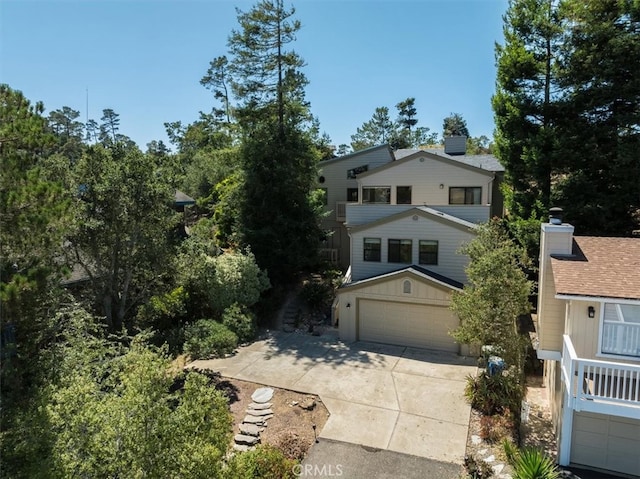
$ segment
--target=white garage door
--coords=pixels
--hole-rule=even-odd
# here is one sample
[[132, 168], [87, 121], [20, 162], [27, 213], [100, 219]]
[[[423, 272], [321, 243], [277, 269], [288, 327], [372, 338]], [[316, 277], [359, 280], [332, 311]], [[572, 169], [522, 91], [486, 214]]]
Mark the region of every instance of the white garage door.
[[573, 422], [571, 458], [572, 463], [640, 476], [640, 420], [583, 412], [575, 412]]
[[458, 326], [458, 319], [447, 307], [369, 300], [362, 299], [359, 303], [359, 336], [360, 340], [454, 352], [458, 352], [458, 345], [448, 333]]

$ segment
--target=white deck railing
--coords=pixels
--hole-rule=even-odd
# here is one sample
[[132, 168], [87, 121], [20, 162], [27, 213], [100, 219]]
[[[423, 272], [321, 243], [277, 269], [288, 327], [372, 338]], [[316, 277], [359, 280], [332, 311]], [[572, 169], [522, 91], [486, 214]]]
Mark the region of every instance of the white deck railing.
[[576, 353], [569, 336], [565, 334], [563, 338], [562, 367], [562, 375], [566, 386], [569, 404], [572, 409], [615, 414], [630, 417], [640, 417], [640, 365], [636, 365], [579, 358]]
[[640, 323], [609, 322], [605, 321], [603, 325], [602, 348], [602, 352], [605, 353], [634, 356], [640, 354]]

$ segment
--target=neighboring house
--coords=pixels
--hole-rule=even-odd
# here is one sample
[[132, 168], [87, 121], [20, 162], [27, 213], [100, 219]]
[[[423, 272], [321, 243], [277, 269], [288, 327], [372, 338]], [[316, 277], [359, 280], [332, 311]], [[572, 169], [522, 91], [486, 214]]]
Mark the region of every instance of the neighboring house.
[[401, 150], [394, 152], [394, 160], [358, 173], [343, 215], [338, 217], [350, 240], [347, 256], [350, 264], [345, 283], [338, 291], [333, 311], [334, 321], [338, 323], [341, 338], [347, 340], [363, 340], [457, 352], [460, 347], [448, 333], [459, 325], [459, 320], [449, 309], [452, 291], [461, 290], [466, 280], [465, 270], [469, 258], [457, 253], [461, 246], [474, 238], [477, 224], [488, 220], [490, 215], [502, 215], [502, 201], [498, 188], [503, 169], [492, 156], [475, 157], [463, 155], [463, 150]]
[[559, 453], [558, 460], [561, 465], [570, 464], [640, 476], [640, 238], [573, 237], [574, 227], [561, 221], [561, 213], [553, 210], [550, 223], [542, 225], [538, 309], [538, 358], [545, 360], [545, 383], [548, 388]]
[[[459, 138], [446, 138], [445, 149], [415, 150], [398, 150], [394, 152], [386, 146], [371, 148], [321, 163], [318, 183], [326, 192], [326, 201], [329, 215], [322, 224], [323, 229], [331, 232], [323, 247], [345, 268], [351, 264], [348, 227], [367, 218], [371, 221], [417, 206], [427, 206], [474, 223], [486, 222], [491, 216], [502, 216], [503, 202], [499, 187], [503, 177], [504, 169], [492, 155], [464, 155], [464, 141], [461, 149], [456, 149]], [[355, 205], [363, 210], [355, 214], [350, 208]]]

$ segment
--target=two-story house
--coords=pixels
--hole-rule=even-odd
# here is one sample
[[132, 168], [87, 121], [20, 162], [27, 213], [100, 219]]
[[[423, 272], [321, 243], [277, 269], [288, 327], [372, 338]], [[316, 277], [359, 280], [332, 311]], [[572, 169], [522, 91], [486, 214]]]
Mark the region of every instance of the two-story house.
[[488, 156], [476, 157], [435, 150], [399, 150], [394, 153], [394, 160], [357, 174], [357, 194], [346, 205], [343, 225], [350, 240], [348, 255], [350, 265], [345, 284], [339, 289], [334, 311], [334, 319], [338, 322], [341, 338], [348, 340], [363, 340], [458, 352], [459, 346], [448, 333], [459, 325], [459, 320], [449, 309], [451, 292], [461, 289], [466, 280], [465, 269], [469, 259], [458, 253], [459, 247], [473, 239], [477, 224], [488, 220], [492, 213], [501, 214], [502, 201], [498, 198], [499, 211], [493, 211], [502, 169], [495, 158]]
[[574, 227], [561, 221], [561, 211], [552, 208], [550, 223], [542, 224], [538, 308], [538, 357], [546, 361], [544, 371], [558, 443], [558, 460], [561, 465], [570, 464], [640, 476], [640, 238], [590, 237], [573, 236]]

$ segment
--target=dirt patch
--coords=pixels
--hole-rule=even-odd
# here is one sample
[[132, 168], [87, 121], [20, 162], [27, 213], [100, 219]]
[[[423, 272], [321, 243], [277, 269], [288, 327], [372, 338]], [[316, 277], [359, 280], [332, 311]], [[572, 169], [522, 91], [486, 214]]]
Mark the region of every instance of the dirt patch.
[[[267, 421], [267, 427], [260, 435], [261, 442], [276, 446], [280, 445], [284, 441], [291, 442], [291, 435], [296, 436], [296, 442], [306, 452], [315, 441], [316, 435], [320, 434], [329, 416], [328, 411], [318, 396], [273, 387], [274, 393], [272, 400], [273, 417]], [[246, 415], [246, 409], [252, 401], [251, 396], [256, 389], [266, 386], [260, 384], [232, 379], [224, 379], [233, 387], [235, 400], [230, 400], [230, 410], [234, 418], [234, 435], [238, 433], [238, 427]], [[316, 403], [311, 409], [305, 409], [301, 406], [309, 406], [312, 402]], [[316, 426], [315, 435], [313, 425]]]

